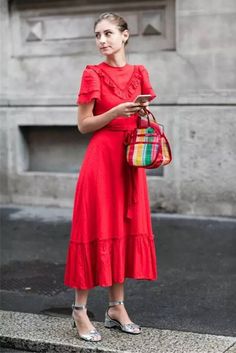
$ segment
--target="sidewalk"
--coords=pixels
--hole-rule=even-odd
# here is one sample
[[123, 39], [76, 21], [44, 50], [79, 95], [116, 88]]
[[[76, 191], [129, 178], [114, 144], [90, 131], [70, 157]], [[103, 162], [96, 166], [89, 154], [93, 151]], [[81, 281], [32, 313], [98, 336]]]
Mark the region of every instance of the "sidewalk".
[[71, 328], [69, 319], [56, 318], [43, 315], [8, 312], [2, 311], [1, 313], [1, 322], [5, 323], [0, 330], [0, 340], [1, 344], [9, 345], [19, 349], [27, 349], [36, 352], [74, 352], [127, 353], [207, 353], [235, 353], [236, 349], [236, 338], [203, 334], [144, 328], [142, 334], [137, 336], [124, 334], [117, 330], [113, 330], [105, 329], [102, 323], [96, 322], [95, 324], [104, 339], [98, 343], [85, 342], [76, 337], [76, 331]]
[[[155, 337], [166, 337], [166, 342], [173, 340], [178, 345], [185, 340], [188, 350], [167, 350], [166, 346], [159, 345], [158, 350], [150, 350], [150, 352], [183, 352], [190, 353], [201, 352], [208, 353], [214, 350], [205, 350], [204, 346], [190, 350], [190, 341], [204, 342], [209, 339], [209, 347], [214, 347], [211, 342], [221, 342], [218, 350], [213, 352], [225, 352], [235, 340], [229, 336], [234, 336], [236, 331], [235, 318], [235, 258], [236, 220], [223, 218], [196, 218], [157, 214], [152, 217], [158, 258], [159, 280], [154, 282], [126, 279], [126, 302], [131, 319], [142, 325], [146, 336], [141, 336], [146, 348]], [[1, 306], [5, 319], [13, 315], [11, 311], [16, 312], [20, 321], [36, 320], [28, 314], [39, 314], [45, 323], [58, 322], [64, 327], [63, 337], [69, 337], [68, 345], [72, 334], [68, 321], [71, 314], [71, 304], [74, 298], [74, 291], [63, 284], [64, 267], [69, 236], [71, 215], [72, 210], [46, 207], [31, 207], [11, 205], [1, 205], [1, 212]], [[88, 303], [89, 317], [100, 325], [103, 320], [107, 302], [107, 288], [95, 287], [90, 294]], [[52, 333], [49, 340], [57, 344]], [[135, 345], [141, 338], [134, 342], [131, 339], [131, 346]], [[108, 337], [110, 333], [106, 330], [104, 334]], [[120, 332], [113, 333], [120, 337]], [[13, 319], [12, 328], [15, 328]]]

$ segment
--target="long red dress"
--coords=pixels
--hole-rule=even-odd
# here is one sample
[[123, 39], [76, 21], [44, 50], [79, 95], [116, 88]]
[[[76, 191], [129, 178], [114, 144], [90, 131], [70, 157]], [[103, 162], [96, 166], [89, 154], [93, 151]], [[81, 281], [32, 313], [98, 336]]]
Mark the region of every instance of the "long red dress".
[[[70, 239], [67, 256], [64, 279], [64, 284], [69, 287], [81, 289], [89, 289], [95, 286], [110, 286], [115, 283], [122, 283], [126, 277], [138, 279], [157, 280], [157, 273], [156, 252], [150, 217], [150, 212], [145, 170], [141, 168], [131, 167], [126, 163], [124, 142], [127, 132], [136, 126], [137, 114], [130, 117], [118, 117], [103, 128], [94, 132], [87, 149], [76, 186]], [[126, 65], [122, 67], [113, 67], [104, 62], [97, 65], [87, 65], [83, 73], [77, 104], [89, 103], [95, 97], [94, 118], [121, 103], [134, 100], [138, 94], [151, 94], [153, 98], [156, 96], [150, 84], [147, 70], [141, 65]]]

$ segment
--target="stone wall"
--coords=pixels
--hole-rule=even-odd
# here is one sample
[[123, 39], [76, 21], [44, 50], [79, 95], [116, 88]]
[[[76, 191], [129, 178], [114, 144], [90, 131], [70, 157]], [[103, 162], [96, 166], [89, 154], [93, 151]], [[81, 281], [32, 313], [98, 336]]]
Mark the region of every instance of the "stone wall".
[[10, 5], [4, 0], [1, 3], [1, 78], [0, 107], [1, 131], [1, 190], [3, 202], [68, 206], [72, 206], [74, 189], [83, 155], [90, 136], [81, 135], [76, 128], [76, 109], [75, 102], [82, 71], [87, 64], [99, 62], [104, 59], [97, 54], [91, 27], [97, 14], [108, 9], [119, 12], [126, 17], [130, 25], [132, 35], [127, 50], [127, 58], [130, 63], [145, 65], [149, 71], [152, 84], [158, 95], [151, 107], [164, 125], [173, 149], [173, 163], [161, 171], [153, 170], [148, 176], [152, 210], [201, 215], [215, 215], [236, 216], [235, 162], [236, 142], [235, 137], [236, 67], [236, 3], [232, 0], [192, 0], [124, 1], [117, 4], [111, 0], [102, 6], [98, 0], [89, 1], [75, 0], [25, 1], [13, 0]]

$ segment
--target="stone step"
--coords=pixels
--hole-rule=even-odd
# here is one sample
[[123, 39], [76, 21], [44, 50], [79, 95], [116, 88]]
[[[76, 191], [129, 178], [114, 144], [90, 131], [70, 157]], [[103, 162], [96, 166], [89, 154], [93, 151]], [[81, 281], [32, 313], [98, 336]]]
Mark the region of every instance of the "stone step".
[[222, 353], [226, 352], [231, 353], [236, 352], [236, 337], [220, 336], [187, 332], [156, 329], [144, 327], [141, 335], [131, 335], [123, 333], [116, 329], [105, 329], [102, 322], [93, 322], [97, 329], [101, 332], [103, 339], [101, 342], [95, 343], [86, 342], [78, 338], [76, 329], [72, 329], [70, 318], [58, 317], [9, 311], [0, 311], [0, 319], [1, 323], [0, 334], [0, 342], [2, 347], [8, 347], [27, 351], [40, 352], [53, 352], [70, 353], [81, 352], [85, 353], [89, 352], [112, 353], [143, 353], [147, 352], [154, 353]]

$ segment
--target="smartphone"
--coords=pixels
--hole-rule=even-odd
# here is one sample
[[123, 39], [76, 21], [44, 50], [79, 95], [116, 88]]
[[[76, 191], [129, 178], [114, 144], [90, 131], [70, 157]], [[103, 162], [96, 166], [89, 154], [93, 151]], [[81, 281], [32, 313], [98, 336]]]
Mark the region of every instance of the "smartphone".
[[146, 95], [138, 95], [135, 100], [134, 103], [144, 103], [150, 101], [150, 100], [152, 97], [152, 95], [148, 94]]

